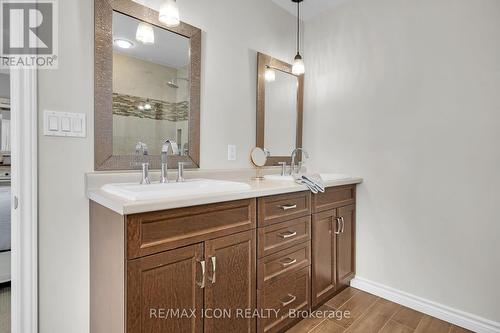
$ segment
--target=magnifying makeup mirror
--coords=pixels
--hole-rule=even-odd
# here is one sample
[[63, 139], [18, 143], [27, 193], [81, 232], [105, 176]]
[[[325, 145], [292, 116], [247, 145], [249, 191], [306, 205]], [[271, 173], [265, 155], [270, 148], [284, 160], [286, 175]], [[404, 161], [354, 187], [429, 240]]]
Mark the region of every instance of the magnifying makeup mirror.
[[265, 166], [267, 162], [268, 157], [270, 156], [270, 152], [266, 149], [257, 147], [253, 149], [252, 150], [250, 155], [252, 163], [257, 167], [257, 171], [256, 175], [253, 179], [257, 180], [261, 180], [265, 178], [261, 175], [261, 168]]

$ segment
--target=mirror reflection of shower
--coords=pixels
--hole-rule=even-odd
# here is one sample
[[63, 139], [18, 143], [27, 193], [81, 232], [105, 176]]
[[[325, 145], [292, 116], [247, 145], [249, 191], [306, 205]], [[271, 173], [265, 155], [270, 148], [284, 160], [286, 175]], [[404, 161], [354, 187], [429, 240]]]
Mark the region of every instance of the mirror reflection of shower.
[[175, 122], [177, 131], [176, 136], [176, 141], [178, 145], [179, 149], [179, 155], [183, 156], [187, 156], [189, 153], [189, 146], [188, 137], [189, 133], [187, 124], [189, 115], [185, 110], [189, 110], [189, 89], [190, 79], [180, 76], [179, 76], [169, 78], [166, 84], [169, 88], [174, 89], [177, 99], [176, 111], [175, 112], [177, 118]]
[[189, 79], [185, 78], [172, 78], [167, 82], [167, 86], [169, 86], [171, 88], [178, 89], [179, 87], [179, 81], [184, 81], [188, 83], [189, 83]]

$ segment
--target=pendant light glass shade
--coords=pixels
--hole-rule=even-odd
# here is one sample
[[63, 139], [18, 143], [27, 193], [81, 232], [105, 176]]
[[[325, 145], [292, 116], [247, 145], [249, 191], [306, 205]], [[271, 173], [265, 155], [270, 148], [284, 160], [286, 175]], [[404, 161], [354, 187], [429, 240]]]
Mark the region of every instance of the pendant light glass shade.
[[144, 22], [140, 22], [138, 26], [136, 34], [136, 39], [144, 44], [154, 44], [155, 40], [154, 31], [152, 25], [149, 24]]
[[292, 73], [295, 75], [301, 75], [305, 73], [305, 65], [303, 60], [299, 53], [297, 54], [294, 60], [293, 66], [292, 69]]
[[268, 82], [272, 82], [276, 80], [276, 75], [275, 70], [269, 67], [266, 67], [265, 72], [265, 80]]
[[180, 18], [179, 9], [177, 4], [175, 0], [165, 0], [162, 4], [160, 8], [159, 15], [159, 21], [163, 23], [169, 27], [175, 27], [179, 26], [180, 22]]

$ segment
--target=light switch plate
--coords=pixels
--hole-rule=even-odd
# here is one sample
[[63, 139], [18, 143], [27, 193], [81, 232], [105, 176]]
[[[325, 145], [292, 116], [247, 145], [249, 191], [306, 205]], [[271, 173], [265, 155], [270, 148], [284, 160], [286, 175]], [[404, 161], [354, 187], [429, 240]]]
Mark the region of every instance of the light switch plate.
[[47, 136], [72, 137], [86, 137], [86, 115], [82, 113], [76, 113], [62, 112], [50, 111], [44, 110], [44, 135]]
[[228, 161], [234, 161], [238, 158], [237, 157], [236, 153], [237, 154], [236, 150], [237, 150], [235, 145], [228, 145]]

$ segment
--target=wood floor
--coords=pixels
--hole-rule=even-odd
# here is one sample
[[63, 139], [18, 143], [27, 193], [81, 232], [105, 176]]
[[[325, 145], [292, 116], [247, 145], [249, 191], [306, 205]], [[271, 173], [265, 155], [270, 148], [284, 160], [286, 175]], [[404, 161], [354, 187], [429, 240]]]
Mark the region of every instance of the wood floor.
[[350, 317], [343, 318], [339, 319], [335, 318], [308, 318], [303, 320], [291, 329], [286, 332], [290, 333], [303, 333], [307, 332], [316, 333], [347, 333], [358, 332], [363, 333], [367, 332], [394, 333], [458, 333], [471, 332], [467, 330], [421, 313], [359, 290], [349, 287], [326, 303], [320, 310], [329, 310], [350, 311]]
[[[308, 318], [303, 320], [286, 332], [291, 333], [351, 333], [355, 332], [366, 333], [372, 332], [389, 333], [460, 333], [471, 332], [467, 330], [394, 303], [353, 288], [347, 288], [324, 305], [321, 310], [328, 310], [350, 311], [350, 317], [339, 320], [333, 319]], [[10, 333], [10, 286], [0, 285], [0, 333]]]
[[0, 333], [10, 333], [11, 314], [10, 303], [10, 297], [11, 291], [10, 284], [0, 284]]

